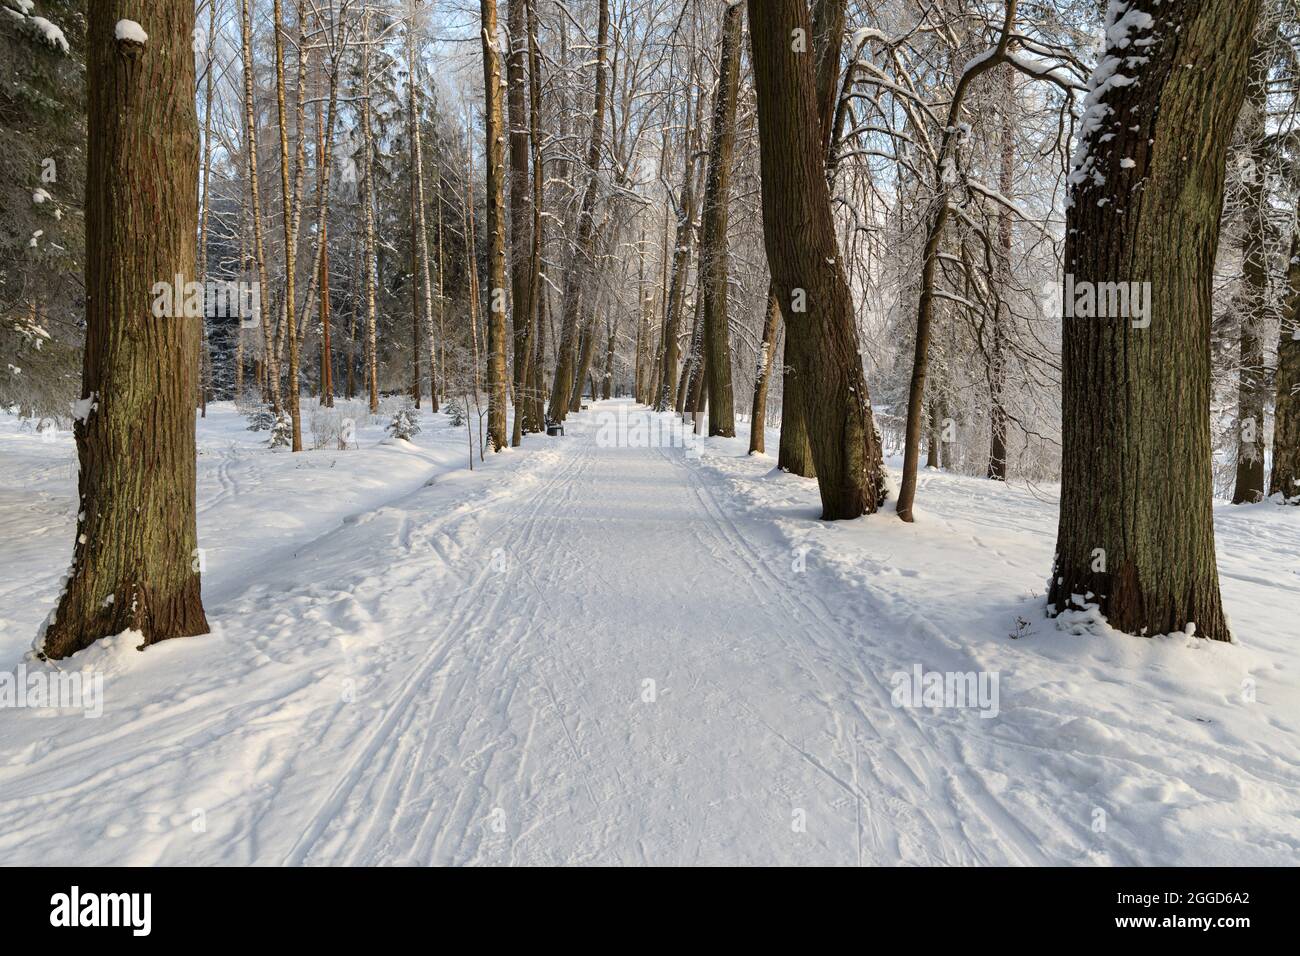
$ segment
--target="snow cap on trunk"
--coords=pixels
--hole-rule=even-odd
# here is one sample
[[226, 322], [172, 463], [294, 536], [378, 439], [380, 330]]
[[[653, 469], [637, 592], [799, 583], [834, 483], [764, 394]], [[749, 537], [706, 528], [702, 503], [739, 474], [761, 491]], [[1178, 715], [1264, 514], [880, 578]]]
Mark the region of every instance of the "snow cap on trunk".
[[125, 41], [137, 43], [142, 45], [148, 42], [148, 36], [139, 23], [129, 19], [121, 19], [115, 25], [115, 38], [119, 41]]

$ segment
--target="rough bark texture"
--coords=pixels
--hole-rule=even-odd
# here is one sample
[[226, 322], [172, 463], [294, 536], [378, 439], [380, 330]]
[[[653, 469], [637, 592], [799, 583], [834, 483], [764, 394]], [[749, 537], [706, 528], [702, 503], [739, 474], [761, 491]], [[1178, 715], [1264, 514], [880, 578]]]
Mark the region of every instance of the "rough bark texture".
[[728, 255], [727, 238], [729, 198], [739, 76], [742, 15], [740, 5], [726, 7], [723, 15], [719, 73], [714, 105], [700, 244], [700, 280], [703, 309], [704, 362], [709, 406], [709, 435], [735, 437], [735, 421], [730, 340], [728, 322]]
[[527, 385], [532, 317], [531, 199], [529, 169], [529, 116], [526, 101], [526, 77], [525, 64], [528, 51], [524, 0], [507, 0], [507, 27], [509, 50], [506, 63], [509, 140], [510, 263], [512, 296], [513, 373], [515, 420], [512, 430], [512, 445], [520, 444], [523, 433], [535, 431], [535, 426], [528, 419]]
[[[828, 156], [832, 138], [845, 19], [844, 8], [845, 0], [813, 0], [812, 11], [813, 52], [816, 66], [816, 106], [823, 158]], [[783, 354], [783, 378], [781, 432], [778, 453], [778, 467], [790, 473], [809, 478], [816, 477], [809, 441], [799, 380], [794, 374], [789, 358]]]
[[606, 64], [608, 55], [609, 13], [609, 0], [599, 0], [594, 107], [591, 136], [587, 158], [588, 179], [578, 217], [574, 251], [565, 275], [562, 305], [563, 315], [549, 415], [553, 420], [562, 421], [567, 417], [572, 389], [581, 390], [581, 378], [575, 379], [574, 368], [575, 345], [579, 332], [579, 290], [587, 274], [592, 254], [595, 225], [594, 207], [599, 183], [598, 174], [601, 152], [603, 148], [607, 90]]
[[[1151, 282], [1149, 326], [1135, 328], [1131, 318], [1066, 318], [1063, 325], [1063, 473], [1057, 552], [1048, 601], [1055, 611], [1094, 603], [1114, 627], [1129, 633], [1153, 635], [1181, 631], [1194, 623], [1197, 636], [1228, 641], [1215, 560], [1209, 415], [1211, 286], [1221, 212], [1226, 149], [1241, 105], [1257, 0], [1207, 0], [1171, 5], [1152, 0], [1134, 0], [1126, 10], [1150, 15], [1159, 29], [1113, 29], [1105, 56], [1117, 58], [1138, 81], [1094, 94], [1096, 121], [1085, 128], [1071, 188], [1064, 267], [1078, 282]], [[1138, 48], [1146, 62], [1130, 62]]]
[[765, 453], [765, 427], [767, 398], [774, 362], [775, 341], [781, 316], [779, 299], [774, 289], [769, 288], [767, 303], [767, 315], [757, 364], [752, 406], [749, 453]]
[[[194, 5], [176, 0], [103, 0], [90, 7], [88, 41], [89, 133], [86, 193], [86, 344], [83, 355], [82, 409], [74, 428], [78, 450], [80, 511], [69, 579], [57, 608], [44, 627], [43, 653], [59, 659], [127, 629], [140, 630], [145, 644], [208, 632], [200, 591], [195, 514], [195, 440], [193, 407], [201, 324], [197, 318], [153, 314], [154, 282], [191, 281], [195, 270], [199, 158], [193, 51]], [[114, 39], [116, 21], [128, 16], [140, 23], [150, 38], [146, 44]]]
[[815, 478], [817, 474], [807, 429], [807, 422], [803, 412], [802, 379], [795, 371], [791, 363], [789, 334], [788, 329], [782, 352], [782, 417], [778, 451], [778, 468], [801, 477]]
[[506, 319], [507, 287], [505, 253], [505, 159], [501, 77], [501, 59], [498, 47], [496, 0], [481, 0], [481, 30], [485, 100], [485, 135], [489, 302], [488, 325], [488, 437], [493, 450], [500, 451], [508, 446], [506, 378], [507, 374]]
[[[851, 518], [876, 511], [885, 495], [880, 449], [862, 369], [852, 300], [839, 255], [825, 174], [823, 139], [819, 128], [812, 123], [790, 122], [790, 117], [809, 117], [817, 112], [816, 85], [811, 57], [791, 50], [791, 36], [797, 28], [809, 33], [809, 15], [803, 0], [749, 0], [749, 14], [760, 134], [764, 233], [769, 264], [785, 317], [789, 355], [795, 370], [809, 370], [803, 381], [803, 407], [826, 520]], [[807, 311], [798, 311], [795, 289], [803, 291]]]

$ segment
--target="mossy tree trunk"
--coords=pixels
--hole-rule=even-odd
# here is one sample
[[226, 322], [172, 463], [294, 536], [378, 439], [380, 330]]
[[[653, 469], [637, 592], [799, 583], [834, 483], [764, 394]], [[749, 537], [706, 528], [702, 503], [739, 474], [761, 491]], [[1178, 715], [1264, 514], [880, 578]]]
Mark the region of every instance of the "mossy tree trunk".
[[[141, 631], [145, 644], [208, 632], [202, 605], [195, 514], [195, 428], [193, 404], [198, 372], [200, 318], [154, 314], [155, 283], [194, 281], [199, 162], [193, 49], [194, 4], [178, 0], [104, 0], [90, 7], [88, 44], [89, 132], [86, 201], [86, 341], [83, 357], [82, 406], [75, 430], [80, 466], [77, 535], [69, 579], [58, 606], [43, 630], [43, 653], [60, 659], [127, 628]], [[149, 39], [143, 44], [115, 38], [115, 24], [126, 16], [140, 23]]]
[[[1057, 552], [1048, 601], [1055, 611], [1094, 603], [1116, 629], [1149, 636], [1194, 628], [1198, 636], [1229, 641], [1215, 561], [1209, 412], [1211, 289], [1220, 222], [1226, 151], [1242, 101], [1258, 0], [1204, 0], [1173, 5], [1155, 0], [1132, 0], [1118, 24], [1112, 4], [1107, 46], [1091, 87], [1089, 117], [1071, 180], [1064, 267], [1076, 282], [1150, 282], [1150, 309], [1146, 317], [1066, 318], [1063, 325], [1063, 473]], [[1117, 73], [1135, 79], [1123, 85], [1098, 80]]]

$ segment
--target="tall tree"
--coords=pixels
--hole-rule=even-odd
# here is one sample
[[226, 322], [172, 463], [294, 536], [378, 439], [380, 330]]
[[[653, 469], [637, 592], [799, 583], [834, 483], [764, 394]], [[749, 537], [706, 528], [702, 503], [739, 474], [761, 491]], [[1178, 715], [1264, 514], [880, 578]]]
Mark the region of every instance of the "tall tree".
[[[845, 0], [814, 0], [812, 8], [813, 55], [816, 63], [816, 111], [823, 155], [829, 160], [833, 135], [845, 18]], [[816, 477], [816, 472], [804, 410], [803, 379], [783, 353], [782, 419], [778, 453], [778, 467], [790, 473], [806, 477]], [[806, 46], [806, 33], [801, 42]], [[788, 336], [784, 348], [789, 349]]]
[[681, 320], [685, 304], [691, 247], [695, 233], [698, 136], [699, 98], [697, 94], [693, 110], [689, 97], [687, 101], [686, 129], [682, 141], [684, 149], [684, 173], [680, 199], [674, 203], [677, 221], [672, 258], [671, 282], [665, 297], [662, 348], [655, 408], [661, 412], [675, 406], [675, 397], [679, 391], [678, 367], [680, 355], [679, 337]]
[[595, 227], [594, 209], [598, 190], [601, 153], [603, 148], [607, 90], [606, 66], [608, 54], [609, 18], [609, 0], [599, 0], [597, 37], [595, 91], [591, 134], [587, 155], [587, 180], [578, 217], [573, 251], [565, 275], [562, 303], [563, 317], [549, 412], [550, 419], [562, 421], [567, 417], [575, 376], [575, 348], [580, 330], [580, 287], [590, 271]]
[[766, 304], [766, 316], [755, 375], [751, 420], [749, 454], [764, 453], [767, 398], [771, 377], [775, 345], [781, 314], [780, 302], [776, 290], [769, 288]]
[[[296, 269], [296, 231], [294, 221], [295, 190], [291, 189], [285, 85], [284, 24], [281, 0], [273, 0], [276, 88], [283, 207], [282, 214], [285, 250], [285, 330], [289, 351], [289, 409], [292, 433], [291, 448], [294, 452], [302, 451], [299, 375], [299, 347], [296, 325], [295, 275]], [[305, 54], [301, 42], [301, 6], [299, 10], [300, 43], [298, 54], [301, 65]], [[299, 122], [298, 137], [301, 145], [301, 122]]]
[[489, 396], [488, 437], [493, 449], [499, 452], [508, 446], [506, 395], [506, 318], [507, 296], [505, 250], [505, 160], [500, 51], [498, 45], [496, 0], [481, 0], [481, 32], [485, 97], [485, 137], [488, 251], [489, 310], [488, 332], [488, 384]]
[[[1010, 305], [1013, 238], [1012, 213], [1006, 204], [1000, 204], [997, 213], [997, 256], [996, 265], [997, 288], [987, 349], [987, 369], [990, 405], [990, 451], [986, 475], [989, 479], [1005, 481], [1007, 476], [1007, 417], [1004, 401], [1006, 378], [1006, 340], [1012, 317]], [[999, 190], [1004, 197], [1012, 197], [1014, 190], [1017, 95], [1015, 70], [1005, 63], [999, 69], [1003, 83], [1003, 96], [998, 111], [1000, 119]], [[928, 457], [934, 457], [933, 448], [928, 448]]]
[[528, 379], [532, 321], [531, 193], [529, 175], [529, 119], [527, 102], [527, 81], [525, 65], [528, 52], [528, 37], [526, 27], [525, 0], [507, 0], [507, 29], [509, 48], [506, 64], [509, 135], [510, 268], [511, 272], [512, 328], [514, 344], [513, 382], [515, 413], [511, 439], [512, 445], [520, 445], [523, 433], [537, 430], [529, 420]]
[[1284, 501], [1300, 505], [1300, 232], [1295, 232], [1292, 238], [1288, 271], [1288, 297], [1279, 333], [1272, 457], [1269, 491], [1271, 495], [1281, 494]]
[[371, 12], [367, 3], [363, 0], [361, 11], [361, 59], [359, 105], [361, 168], [361, 195], [364, 243], [364, 274], [362, 278], [365, 302], [365, 352], [370, 414], [378, 414], [379, 408], [377, 341], [377, 283], [373, 133], [371, 122]]
[[542, 307], [547, 299], [542, 283], [542, 270], [544, 234], [542, 217], [544, 196], [543, 159], [541, 144], [541, 60], [538, 47], [536, 18], [533, 0], [525, 0], [528, 41], [528, 66], [529, 100], [528, 111], [530, 156], [532, 171], [532, 189], [531, 212], [533, 218], [531, 236], [529, 310], [529, 332], [527, 347], [529, 357], [527, 378], [531, 409], [529, 414], [533, 427], [540, 430], [544, 427], [545, 413], [544, 379], [545, 363], [545, 327], [542, 321]]
[[407, 33], [408, 119], [408, 137], [410, 141], [410, 194], [413, 271], [412, 283], [413, 375], [413, 400], [416, 407], [420, 407], [421, 397], [420, 373], [421, 327], [426, 328], [430, 343], [430, 390], [432, 411], [437, 411], [436, 374], [434, 363], [430, 272], [424, 196], [422, 144], [421, 140], [416, 47], [416, 10], [412, 4]]
[[1150, 306], [1146, 317], [1066, 318], [1063, 330], [1063, 465], [1059, 530], [1048, 604], [1057, 611], [1094, 603], [1112, 626], [1127, 633], [1154, 635], [1194, 628], [1197, 636], [1229, 641], [1215, 561], [1209, 412], [1211, 287], [1221, 213], [1226, 151], [1242, 98], [1259, 0], [1214, 0], [1170, 5], [1157, 0], [1112, 0], [1107, 13], [1106, 47], [1089, 84], [1086, 117], [1071, 174], [1064, 267], [1075, 283], [1149, 282]]
[[797, 38], [810, 36], [809, 13], [803, 0], [749, 0], [752, 52], [758, 107], [764, 234], [767, 257], [786, 323], [788, 356], [794, 368], [803, 373], [803, 407], [826, 521], [876, 512], [886, 492], [880, 448], [861, 362], [852, 298], [838, 250], [825, 170], [823, 141], [819, 125], [789, 119], [818, 115], [814, 62]]
[[269, 303], [270, 286], [268, 279], [261, 200], [257, 136], [258, 128], [255, 103], [255, 89], [250, 0], [242, 0], [241, 13], [241, 36], [243, 61], [245, 138], [252, 218], [253, 254], [255, 258], [260, 292], [259, 299], [263, 306], [258, 319], [262, 332], [263, 353], [260, 360], [264, 373], [263, 387], [264, 397], [269, 400], [276, 415], [281, 411], [279, 368], [273, 340], [275, 311], [264, 307]]
[[728, 210], [739, 77], [742, 13], [739, 5], [728, 5], [723, 12], [719, 73], [713, 112], [708, 170], [703, 206], [699, 268], [703, 311], [704, 367], [707, 385], [709, 413], [709, 435], [735, 437], [735, 420], [728, 311]]
[[898, 491], [897, 514], [904, 521], [912, 522], [922, 430], [925, 416], [924, 405], [938, 266], [941, 257], [945, 226], [953, 210], [950, 199], [957, 177], [958, 150], [965, 137], [965, 126], [962, 120], [965, 97], [978, 77], [1013, 59], [1010, 49], [1017, 10], [1017, 0], [1005, 0], [1003, 24], [995, 47], [967, 63], [958, 78], [948, 108], [935, 166], [936, 184], [929, 211], [923, 250], [911, 379], [909, 383], [903, 469]]
[[1269, 308], [1269, 214], [1267, 206], [1268, 152], [1268, 77], [1273, 55], [1271, 40], [1277, 29], [1269, 16], [1270, 26], [1262, 25], [1257, 32], [1257, 42], [1247, 74], [1245, 97], [1239, 127], [1246, 156], [1243, 187], [1241, 256], [1242, 268], [1240, 288], [1233, 302], [1238, 331], [1236, 467], [1232, 503], [1253, 503], [1263, 499], [1265, 487], [1264, 434], [1266, 379], [1264, 326]]
[[[201, 331], [199, 317], [157, 314], [155, 284], [194, 277], [198, 200], [199, 151], [193, 50], [195, 5], [177, 0], [106, 0], [90, 6], [88, 42], [89, 131], [87, 188], [86, 325], [82, 393], [75, 429], [79, 461], [80, 512], [69, 579], [57, 607], [43, 627], [43, 654], [63, 659], [99, 639], [131, 629], [141, 632], [144, 644], [208, 632], [201, 597], [195, 514], [195, 438], [193, 406]], [[120, 31], [128, 12], [141, 30]]]

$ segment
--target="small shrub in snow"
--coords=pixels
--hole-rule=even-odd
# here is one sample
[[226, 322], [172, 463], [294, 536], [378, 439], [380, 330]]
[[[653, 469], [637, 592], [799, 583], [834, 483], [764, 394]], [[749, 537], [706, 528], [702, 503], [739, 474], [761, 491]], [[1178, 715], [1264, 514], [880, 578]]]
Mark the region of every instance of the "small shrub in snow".
[[255, 431], [267, 431], [272, 429], [276, 423], [276, 417], [268, 408], [261, 406], [254, 409], [248, 416], [249, 424], [246, 430]]
[[409, 441], [421, 430], [415, 409], [410, 406], [405, 406], [397, 411], [386, 428], [393, 438]]
[[271, 429], [269, 444], [271, 448], [283, 447], [287, 448], [292, 446], [292, 422], [288, 415], [282, 413], [275, 419]]
[[457, 398], [452, 398], [444, 403], [443, 409], [450, 419], [450, 424], [454, 427], [461, 427], [465, 425], [467, 419], [465, 409], [461, 400]]
[[332, 448], [344, 450], [355, 445], [355, 430], [354, 419], [341, 404], [335, 407], [325, 407], [313, 405], [310, 412], [309, 423], [314, 449]]

